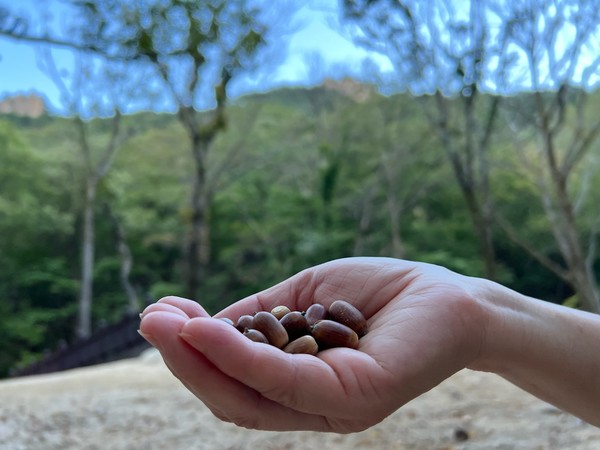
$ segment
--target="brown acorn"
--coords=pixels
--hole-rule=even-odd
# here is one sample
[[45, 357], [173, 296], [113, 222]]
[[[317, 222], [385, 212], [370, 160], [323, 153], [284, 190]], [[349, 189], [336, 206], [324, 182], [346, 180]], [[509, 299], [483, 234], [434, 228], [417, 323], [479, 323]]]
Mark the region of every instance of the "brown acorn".
[[272, 314], [279, 320], [283, 317], [288, 313], [290, 312], [290, 310], [287, 306], [282, 305], [278, 306], [277, 306], [271, 310], [271, 314]]
[[261, 332], [255, 329], [246, 329], [243, 333], [246, 337], [255, 342], [266, 343], [264, 344], [269, 344], [269, 342], [265, 335]]
[[320, 348], [345, 347], [356, 349], [358, 348], [359, 338], [356, 332], [347, 326], [335, 321], [326, 319], [317, 322], [312, 328], [312, 335], [317, 342]]
[[254, 328], [253, 325], [253, 316], [249, 315], [243, 315], [238, 318], [236, 325], [236, 327], [240, 332], [244, 333], [245, 329], [250, 329]]
[[310, 335], [304, 335], [288, 343], [283, 349], [283, 351], [293, 354], [305, 354], [316, 355], [319, 349], [316, 340]]
[[306, 311], [304, 315], [307, 321], [310, 326], [314, 325], [317, 321], [322, 320], [327, 318], [327, 311], [325, 307], [321, 304], [315, 303], [310, 306]]
[[305, 317], [301, 312], [297, 311], [291, 311], [284, 316], [280, 319], [280, 323], [284, 326], [288, 334], [290, 341], [295, 339], [301, 336], [306, 335], [310, 333], [310, 327]]
[[255, 329], [263, 333], [266, 337], [271, 345], [281, 348], [285, 346], [289, 342], [289, 338], [287, 332], [283, 326], [275, 316], [269, 312], [261, 311], [255, 314], [253, 318], [253, 325]]
[[363, 314], [355, 306], [344, 300], [336, 300], [329, 306], [328, 313], [330, 319], [343, 324], [349, 327], [355, 331], [360, 338], [367, 332], [367, 322]]

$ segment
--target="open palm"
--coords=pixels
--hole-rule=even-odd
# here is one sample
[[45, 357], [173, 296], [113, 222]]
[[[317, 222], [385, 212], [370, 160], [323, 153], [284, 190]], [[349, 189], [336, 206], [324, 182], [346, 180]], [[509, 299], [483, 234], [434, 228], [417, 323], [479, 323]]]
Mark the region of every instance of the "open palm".
[[195, 302], [170, 296], [146, 308], [140, 329], [159, 350], [172, 373], [220, 418], [245, 427], [272, 430], [314, 430], [344, 432], [360, 431], [379, 422], [407, 402], [430, 389], [449, 376], [470, 364], [477, 356], [484, 330], [474, 288], [477, 284], [441, 267], [386, 258], [349, 258], [334, 261], [308, 269], [273, 287], [233, 304], [215, 316], [236, 319], [241, 315], [285, 305], [294, 310], [305, 310], [314, 302], [327, 306], [337, 299], [343, 299], [355, 305], [368, 318], [369, 332], [360, 340], [359, 351], [343, 348], [328, 349], [316, 355], [291, 355], [271, 346], [252, 342], [223, 321], [213, 319]]

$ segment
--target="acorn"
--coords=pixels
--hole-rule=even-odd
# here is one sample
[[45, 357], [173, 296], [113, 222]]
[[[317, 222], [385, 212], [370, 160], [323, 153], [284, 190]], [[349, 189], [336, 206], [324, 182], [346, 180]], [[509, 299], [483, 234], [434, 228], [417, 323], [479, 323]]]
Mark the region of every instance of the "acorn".
[[306, 311], [304, 315], [307, 321], [310, 326], [314, 325], [317, 321], [322, 320], [327, 318], [327, 311], [325, 307], [321, 304], [315, 303], [310, 306]]
[[305, 354], [316, 355], [319, 349], [316, 341], [313, 336], [309, 335], [304, 335], [288, 343], [283, 349], [286, 353], [297, 354]]
[[282, 348], [290, 341], [286, 330], [277, 318], [269, 312], [261, 311], [255, 314], [253, 318], [253, 327], [264, 334], [271, 345]]
[[325, 319], [317, 322], [312, 328], [312, 336], [314, 337], [320, 348], [347, 347], [353, 349], [358, 349], [359, 338], [356, 332], [349, 327], [336, 321]]
[[290, 312], [290, 310], [287, 306], [282, 305], [278, 306], [277, 306], [271, 310], [271, 314], [272, 314], [279, 320], [283, 317], [288, 313]]
[[346, 301], [342, 300], [336, 300], [329, 306], [328, 313], [329, 319], [336, 321], [349, 327], [355, 331], [360, 338], [367, 333], [367, 322], [362, 312], [353, 305]]
[[255, 329], [246, 329], [243, 333], [246, 337], [255, 342], [261, 342], [259, 343], [269, 344], [269, 342], [265, 335], [261, 332]]
[[310, 327], [305, 316], [301, 312], [297, 311], [291, 311], [281, 318], [280, 322], [286, 330], [291, 341], [301, 336], [306, 335], [310, 333]]
[[249, 315], [243, 315], [238, 318], [237, 322], [236, 327], [239, 331], [243, 333], [246, 329], [250, 329], [254, 328], [253, 325], [253, 316]]

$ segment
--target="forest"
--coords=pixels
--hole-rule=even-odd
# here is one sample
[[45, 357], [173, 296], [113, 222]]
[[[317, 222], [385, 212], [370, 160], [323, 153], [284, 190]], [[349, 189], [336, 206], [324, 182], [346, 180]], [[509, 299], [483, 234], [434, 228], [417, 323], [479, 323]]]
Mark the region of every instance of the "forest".
[[[600, 313], [596, 240], [600, 223], [600, 146], [599, 95], [593, 87], [599, 58], [579, 70], [588, 39], [597, 39], [600, 16], [591, 2], [530, 1], [530, 9], [507, 6], [505, 2], [470, 2], [470, 17], [457, 19], [450, 40], [433, 32], [442, 22], [427, 22], [430, 7], [440, 17], [450, 13], [450, 1], [416, 2], [343, 2], [343, 19], [370, 38], [370, 44], [386, 42], [387, 56], [398, 62], [392, 75], [330, 74], [314, 86], [276, 89], [229, 98], [227, 93], [269, 33], [253, 28], [244, 2], [229, 2], [237, 8], [218, 7], [227, 2], [147, 2], [188, 16], [188, 40], [174, 49], [164, 43], [165, 11], [138, 11], [143, 20], [125, 23], [136, 32], [121, 34], [105, 24], [118, 17], [120, 2], [72, 2], [83, 9], [89, 25], [76, 42], [43, 34], [47, 46], [68, 45], [76, 54], [73, 71], [58, 70], [50, 50], [40, 56], [47, 73], [56, 81], [67, 114], [47, 114], [35, 119], [7, 114], [0, 116], [0, 335], [0, 376], [32, 361], [168, 294], [197, 299], [211, 313], [306, 268], [332, 259], [361, 255], [395, 257], [440, 264], [465, 275], [490, 278], [532, 297]], [[224, 38], [223, 26], [237, 19], [235, 42], [210, 72], [210, 90], [203, 84], [210, 44]], [[0, 35], [32, 42], [41, 37], [34, 28], [21, 27], [11, 11], [0, 9]], [[557, 50], [556, 42], [566, 17], [580, 31], [565, 50]], [[491, 46], [483, 18], [493, 13], [507, 24]], [[519, 52], [524, 56], [524, 82], [505, 75]], [[210, 5], [210, 27], [193, 26], [197, 11]], [[139, 81], [153, 70], [169, 89], [161, 90]], [[188, 78], [172, 72], [173, 59], [183, 56]], [[168, 94], [169, 112], [153, 110], [144, 101], [163, 102]], [[392, 27], [391, 15], [407, 24], [421, 20], [421, 27]], [[124, 105], [137, 102], [143, 107], [132, 111]]]

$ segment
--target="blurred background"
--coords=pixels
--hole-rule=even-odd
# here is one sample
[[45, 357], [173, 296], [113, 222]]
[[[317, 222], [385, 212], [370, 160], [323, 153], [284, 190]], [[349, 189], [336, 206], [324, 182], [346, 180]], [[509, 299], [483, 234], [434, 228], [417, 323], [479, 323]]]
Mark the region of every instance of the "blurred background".
[[440, 264], [463, 274], [491, 278], [530, 296], [599, 313], [597, 236], [600, 223], [600, 98], [596, 91], [600, 77], [600, 10], [595, 0], [326, 0], [322, 1], [210, 0], [65, 0], [0, 2], [0, 376], [5, 377], [53, 352], [80, 342], [168, 294], [199, 300], [211, 313], [308, 267], [335, 258], [362, 255], [398, 257]]

